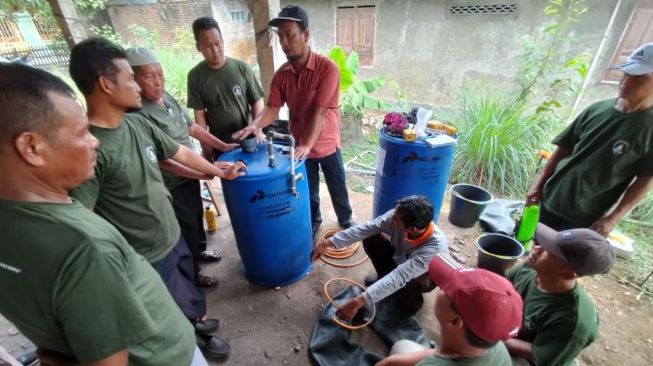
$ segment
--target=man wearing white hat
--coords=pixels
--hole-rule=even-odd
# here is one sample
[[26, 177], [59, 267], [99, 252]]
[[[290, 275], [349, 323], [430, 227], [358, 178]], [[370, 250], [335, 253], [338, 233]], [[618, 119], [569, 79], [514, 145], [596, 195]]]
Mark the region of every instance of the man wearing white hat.
[[644, 198], [653, 185], [653, 43], [647, 43], [638, 48], [624, 63], [609, 67], [624, 73], [619, 85], [619, 98], [602, 101], [590, 106], [579, 115], [574, 122], [553, 141], [557, 147], [548, 162], [541, 176], [527, 195], [527, 201], [531, 203], [541, 203], [541, 222], [559, 231], [572, 228], [589, 228], [606, 237], [619, 220]]
[[[226, 144], [192, 121], [186, 114], [175, 98], [165, 91], [165, 79], [162, 67], [156, 55], [148, 48], [139, 47], [126, 50], [127, 59], [134, 72], [135, 80], [141, 89], [142, 107], [134, 113], [139, 114], [152, 123], [177, 142], [192, 149], [189, 135], [197, 139], [204, 144], [220, 151], [227, 151], [239, 145], [236, 144]], [[207, 250], [206, 235], [203, 225], [203, 207], [199, 179], [206, 179], [205, 175], [187, 168], [168, 159], [160, 161], [161, 171], [164, 182], [171, 194], [173, 207], [184, 238], [193, 257], [196, 285], [203, 287], [210, 287], [217, 284], [217, 280], [214, 276], [201, 274], [199, 270], [199, 260], [215, 261], [220, 259], [221, 255], [217, 250]]]

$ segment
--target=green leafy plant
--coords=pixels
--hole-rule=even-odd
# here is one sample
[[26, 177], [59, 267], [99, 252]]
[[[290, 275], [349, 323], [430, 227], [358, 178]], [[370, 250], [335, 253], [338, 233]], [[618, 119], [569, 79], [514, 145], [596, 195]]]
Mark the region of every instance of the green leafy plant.
[[633, 209], [629, 215], [629, 217], [635, 220], [646, 222], [653, 223], [653, 191], [650, 191], [644, 199]]
[[580, 86], [587, 76], [591, 54], [583, 50], [575, 54], [569, 51], [580, 48], [583, 40], [573, 35], [573, 28], [587, 12], [586, 0], [550, 0], [544, 11], [544, 15], [550, 19], [535, 36], [523, 36], [522, 41], [524, 51], [522, 55], [523, 62], [517, 76], [517, 80], [520, 90], [520, 98], [528, 99], [537, 104], [535, 111], [537, 118], [551, 122], [567, 122], [575, 112], [572, 107], [575, 100], [581, 92]]
[[364, 109], [389, 109], [391, 105], [370, 95], [384, 85], [386, 80], [382, 77], [376, 77], [365, 80], [357, 80], [356, 76], [358, 72], [359, 62], [358, 54], [353, 50], [347, 57], [342, 48], [337, 46], [332, 49], [327, 56], [338, 66], [340, 74], [340, 109], [343, 114], [361, 115]]
[[442, 112], [437, 117], [449, 122], [460, 131], [452, 169], [452, 176], [456, 181], [477, 184], [496, 193], [512, 197], [520, 197], [532, 185], [533, 172], [537, 162], [535, 153], [542, 143], [543, 130], [534, 120], [525, 101], [514, 92], [498, 89], [484, 82], [479, 85], [467, 85], [458, 94], [456, 108], [448, 113]]

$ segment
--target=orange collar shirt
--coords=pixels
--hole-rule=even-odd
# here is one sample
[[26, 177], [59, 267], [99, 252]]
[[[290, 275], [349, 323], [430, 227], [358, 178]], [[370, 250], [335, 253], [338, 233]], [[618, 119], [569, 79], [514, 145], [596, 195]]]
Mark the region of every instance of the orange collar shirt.
[[289, 62], [284, 63], [275, 74], [272, 81], [267, 106], [280, 108], [287, 103], [290, 113], [290, 130], [298, 146], [304, 144], [308, 136], [310, 122], [315, 109], [319, 107], [327, 108], [324, 115], [324, 122], [317, 139], [307, 158], [321, 158], [334, 153], [340, 146], [339, 111], [338, 107], [339, 91], [339, 71], [336, 65], [328, 58], [311, 51], [305, 68], [298, 74]]

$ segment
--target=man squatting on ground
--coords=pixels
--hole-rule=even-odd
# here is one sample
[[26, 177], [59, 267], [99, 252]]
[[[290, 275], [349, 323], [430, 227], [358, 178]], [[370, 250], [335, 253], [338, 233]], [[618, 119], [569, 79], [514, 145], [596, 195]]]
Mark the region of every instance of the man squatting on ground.
[[393, 209], [371, 221], [351, 227], [317, 243], [312, 252], [312, 260], [317, 260], [330, 245], [340, 248], [362, 240], [364, 249], [372, 262], [377, 276], [366, 279], [366, 285], [373, 282], [362, 294], [350, 300], [338, 309], [337, 316], [349, 322], [365, 304], [375, 303], [393, 294], [399, 297], [409, 312], [416, 313], [423, 305], [422, 293], [430, 291], [434, 288], [426, 273], [429, 261], [436, 253], [447, 252], [446, 238], [439, 228], [433, 223], [433, 205], [424, 196], [410, 196], [398, 200]]

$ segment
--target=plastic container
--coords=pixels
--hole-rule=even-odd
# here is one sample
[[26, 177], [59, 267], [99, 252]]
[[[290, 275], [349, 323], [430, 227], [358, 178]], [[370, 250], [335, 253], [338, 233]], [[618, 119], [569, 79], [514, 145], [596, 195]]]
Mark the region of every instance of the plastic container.
[[448, 218], [451, 223], [462, 228], [470, 228], [476, 223], [487, 205], [493, 200], [492, 194], [480, 187], [470, 184], [464, 184], [462, 183], [451, 186], [451, 192], [450, 209]]
[[444, 195], [450, 174], [451, 166], [456, 140], [446, 136], [445, 143], [434, 146], [430, 146], [421, 139], [411, 142], [406, 142], [401, 138], [391, 136], [381, 130], [377, 155], [376, 172], [373, 205], [373, 216], [378, 217], [394, 207], [396, 200], [414, 194], [422, 195], [428, 198], [434, 206], [434, 212], [433, 221], [437, 223]]
[[222, 186], [228, 211], [242, 263], [243, 272], [250, 282], [265, 287], [275, 287], [290, 284], [304, 277], [311, 269], [310, 255], [312, 247], [312, 235], [308, 186], [304, 161], [296, 161], [295, 174], [302, 174], [303, 178], [296, 181], [297, 195], [291, 193], [290, 157], [282, 152], [282, 147], [278, 145], [274, 146], [275, 166], [270, 168], [267, 144], [258, 144], [255, 153], [244, 153], [239, 147], [221, 156], [219, 161], [243, 161], [248, 167], [247, 174], [232, 181], [222, 180]]
[[503, 276], [506, 270], [512, 267], [524, 253], [524, 248], [516, 239], [502, 234], [493, 233], [489, 233], [480, 236], [476, 241], [476, 246], [478, 251], [477, 264], [478, 267], [488, 270]]
[[250, 153], [256, 152], [257, 150], [257, 141], [255, 136], [251, 136], [241, 141], [240, 144], [243, 152]]
[[207, 224], [207, 231], [210, 232], [215, 232], [217, 229], [217, 223], [215, 218], [215, 214], [212, 209], [208, 205], [205, 209], [204, 214]]
[[537, 228], [537, 225], [539, 221], [539, 211], [540, 213], [539, 205], [533, 204], [524, 207], [517, 231], [515, 236], [516, 240], [520, 242], [524, 246], [525, 251], [529, 251], [531, 247], [533, 237]]

